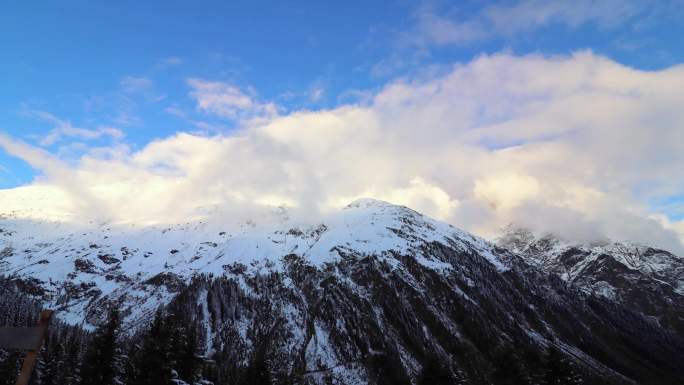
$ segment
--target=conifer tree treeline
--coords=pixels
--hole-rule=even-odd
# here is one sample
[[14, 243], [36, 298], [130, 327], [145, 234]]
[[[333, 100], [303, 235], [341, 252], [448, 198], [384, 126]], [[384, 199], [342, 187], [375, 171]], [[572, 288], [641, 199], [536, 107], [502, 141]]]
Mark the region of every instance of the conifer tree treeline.
[[201, 364], [202, 360], [199, 355], [199, 344], [197, 334], [197, 326], [191, 323], [185, 323], [183, 317], [170, 313], [166, 314], [160, 309], [156, 314], [150, 328], [140, 336], [140, 343], [131, 345], [128, 356], [129, 364], [126, 376], [126, 384], [137, 385], [176, 384], [196, 384], [201, 378]]
[[[91, 333], [77, 326], [70, 326], [53, 319], [31, 380], [31, 385], [135, 385], [196, 384], [202, 381], [202, 359], [199, 355], [200, 343], [198, 336], [199, 327], [189, 318], [159, 310], [149, 328], [132, 338], [123, 338], [120, 331], [121, 318], [118, 309], [114, 308], [109, 311], [108, 318]], [[42, 305], [19, 291], [11, 280], [0, 277], [0, 326], [34, 326]], [[0, 349], [0, 385], [14, 385], [25, 353]]]
[[118, 309], [112, 309], [109, 314], [108, 318], [108, 322], [98, 327], [90, 341], [81, 367], [82, 385], [118, 385], [122, 383], [120, 377], [122, 370], [121, 365], [120, 350], [118, 347], [119, 323], [120, 323]]

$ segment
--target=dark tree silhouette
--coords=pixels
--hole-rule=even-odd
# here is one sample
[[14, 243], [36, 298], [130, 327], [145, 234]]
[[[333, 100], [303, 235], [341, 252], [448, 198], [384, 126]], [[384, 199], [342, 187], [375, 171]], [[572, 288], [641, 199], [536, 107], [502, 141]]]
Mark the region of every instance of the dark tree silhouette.
[[117, 309], [112, 309], [109, 314], [107, 323], [99, 326], [95, 332], [86, 352], [83, 362], [81, 372], [82, 379], [81, 383], [84, 385], [117, 385], [117, 378], [121, 375], [117, 350], [117, 341], [119, 330], [119, 313]]

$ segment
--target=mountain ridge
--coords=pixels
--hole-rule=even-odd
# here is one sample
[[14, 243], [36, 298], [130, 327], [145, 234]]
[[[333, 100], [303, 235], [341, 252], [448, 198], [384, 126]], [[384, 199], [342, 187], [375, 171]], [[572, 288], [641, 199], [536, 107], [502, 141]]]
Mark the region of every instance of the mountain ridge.
[[[106, 299], [128, 297], [148, 317], [158, 305], [148, 294], [153, 293], [161, 304], [168, 302], [179, 283], [199, 274], [221, 275], [232, 265], [244, 265], [246, 270], [282, 270], [281, 257], [295, 253], [317, 266], [338, 260], [347, 252], [383, 255], [389, 252], [409, 252], [417, 243], [434, 241], [460, 243], [464, 247], [474, 247], [500, 269], [507, 269], [494, 254], [493, 247], [486, 241], [446, 224], [428, 218], [408, 208], [368, 198], [356, 200], [322, 222], [306, 225], [281, 215], [262, 224], [251, 221], [240, 224], [234, 232], [222, 231], [223, 226], [201, 220], [173, 225], [137, 226], [133, 224], [111, 225], [107, 223], [81, 227], [62, 222], [43, 222], [6, 217], [0, 221], [0, 272], [24, 280], [28, 289], [41, 293], [59, 309], [68, 311], [88, 320], [90, 302]], [[430, 268], [441, 269], [450, 267], [417, 252], [416, 258]]]
[[404, 207], [363, 198], [321, 221], [306, 225], [281, 215], [267, 223], [249, 222], [231, 232], [204, 221], [188, 222], [172, 226], [149, 226], [94, 224], [91, 229], [76, 228], [62, 222], [27, 221], [14, 217], [0, 219], [0, 275], [23, 292], [57, 310], [59, 319], [91, 329], [104, 323], [111, 308], [119, 309], [125, 324], [122, 338], [129, 342], [130, 357], [139, 356], [138, 343], [150, 329], [149, 322], [171, 316], [169, 324], [183, 322], [185, 330], [194, 330], [202, 356], [218, 364], [201, 375], [217, 384], [251, 383], [252, 373], [267, 371], [275, 383], [415, 384], [436, 373], [448, 383], [533, 384], [552, 370], [550, 362], [565, 369], [554, 377], [569, 384], [678, 384], [684, 379], [678, 369], [684, 354], [683, 338], [612, 299], [589, 292], [525, 261], [527, 257]]
[[665, 326], [684, 334], [684, 259], [668, 251], [638, 243], [613, 241], [606, 240], [599, 242], [584, 243], [565, 240], [553, 234], [536, 234], [530, 231], [512, 226], [505, 229], [495, 242], [522, 257], [527, 263], [549, 273], [556, 274], [563, 279], [588, 292], [595, 293], [623, 304], [646, 315], [656, 318]]

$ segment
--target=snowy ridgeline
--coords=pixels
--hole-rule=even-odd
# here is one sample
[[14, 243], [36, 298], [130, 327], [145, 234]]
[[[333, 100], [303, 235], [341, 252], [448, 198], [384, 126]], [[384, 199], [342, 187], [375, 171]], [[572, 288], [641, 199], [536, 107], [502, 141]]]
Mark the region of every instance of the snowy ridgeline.
[[508, 226], [496, 240], [497, 244], [523, 256], [527, 262], [547, 270], [552, 270], [560, 275], [564, 279], [572, 281], [589, 269], [591, 265], [608, 257], [628, 269], [647, 275], [660, 276], [671, 285], [675, 292], [684, 295], [684, 259], [665, 250], [633, 242], [618, 242], [605, 240], [581, 243], [567, 240], [558, 235], [552, 234], [535, 234], [527, 230]]
[[116, 301], [126, 298], [132, 311], [127, 318], [134, 320], [149, 316], [159, 305], [170, 301], [177, 288], [194, 276], [205, 274], [217, 276], [239, 269], [254, 273], [282, 270], [283, 256], [298, 255], [309, 264], [319, 267], [341, 260], [346, 255], [376, 255], [395, 265], [399, 263], [392, 255], [411, 254], [424, 266], [437, 270], [450, 269], [451, 265], [419, 250], [427, 243], [437, 242], [477, 252], [486, 258], [499, 269], [504, 270], [505, 266], [496, 256], [489, 243], [444, 223], [433, 220], [407, 208], [364, 198], [314, 224], [306, 224], [292, 220], [281, 210], [259, 220], [227, 225], [202, 220], [174, 225], [150, 225], [95, 223], [84, 226], [61, 220], [23, 219], [20, 211], [0, 218], [0, 274], [21, 278], [34, 290], [60, 309], [59, 317], [67, 322], [78, 323], [88, 318], [89, 307], [103, 300]]
[[[682, 384], [680, 364], [684, 356], [684, 342], [658, 323], [606, 297], [610, 290], [594, 290], [596, 282], [605, 282], [619, 294], [638, 287], [634, 307], [665, 292], [662, 286], [620, 285], [624, 276], [632, 280], [632, 269], [621, 270], [616, 258], [596, 257], [577, 248], [564, 249], [522, 242], [510, 246], [514, 253], [403, 207], [373, 200], [360, 200], [316, 223], [303, 224], [278, 211], [269, 216], [231, 226], [204, 220], [170, 226], [119, 224], [70, 225], [68, 221], [29, 220], [16, 213], [0, 219], [0, 274], [11, 276], [0, 288], [56, 309], [61, 320], [93, 330], [98, 325], [96, 336], [107, 328], [107, 309], [116, 308], [124, 319], [120, 347], [133, 364], [116, 369], [117, 375], [147, 384], [144, 379], [168, 377], [170, 383], [196, 383], [204, 378], [216, 384], [306, 383], [313, 384], [423, 384], [452, 383]], [[60, 359], [79, 356], [59, 349], [82, 349], [96, 338], [75, 326], [66, 333], [60, 329], [45, 353]], [[574, 286], [545, 271], [550, 266], [566, 266], [566, 259], [596, 267], [563, 279], [584, 284], [575, 278], [585, 277], [587, 285]], [[73, 361], [62, 373], [87, 375], [88, 349], [82, 363]], [[666, 310], [656, 307], [665, 321], [681, 318], [674, 301]], [[0, 307], [16, 308], [17, 300], [1, 301]], [[586, 257], [601, 264], [585, 263]]]
[[534, 234], [526, 230], [509, 227], [496, 242], [500, 246], [508, 249], [524, 258], [525, 262], [545, 272], [556, 274], [561, 278], [588, 293], [599, 295], [620, 303], [633, 310], [648, 316], [668, 328], [684, 334], [684, 259], [665, 250], [632, 242], [599, 241], [588, 243], [571, 242], [559, 236], [550, 234]]

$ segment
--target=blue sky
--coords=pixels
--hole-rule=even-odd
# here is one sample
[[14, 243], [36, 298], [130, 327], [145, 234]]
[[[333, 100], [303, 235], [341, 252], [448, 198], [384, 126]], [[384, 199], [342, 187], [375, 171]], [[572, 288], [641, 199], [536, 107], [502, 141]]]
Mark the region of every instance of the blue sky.
[[[684, 49], [679, 37], [684, 36], [683, 1], [582, 0], [570, 2], [524, 1], [402, 1], [230, 1], [99, 2], [85, 1], [24, 1], [5, 6], [0, 15], [0, 44], [2, 51], [0, 78], [0, 132], [49, 154], [60, 161], [77, 167], [83, 155], [116, 148], [132, 155], [154, 141], [172, 137], [176, 132], [208, 137], [227, 136], [246, 123], [315, 111], [332, 111], [342, 106], [364, 105], [395, 83], [430, 81], [452, 73], [458, 66], [473, 67], [479, 58], [500, 55], [523, 58], [531, 54], [552, 60], [586, 51], [632, 70], [659, 72], [684, 62]], [[629, 194], [672, 220], [682, 220], [681, 191], [676, 185], [642, 193], [641, 182], [628, 181]], [[46, 174], [46, 170], [0, 149], [0, 190], [27, 184]], [[498, 137], [480, 139], [490, 151], [500, 146]], [[529, 137], [519, 137], [515, 144], [529, 144]], [[515, 141], [504, 141], [504, 148]]]
[[[139, 146], [175, 131], [191, 129], [186, 121], [164, 111], [169, 107], [182, 108], [196, 120], [209, 119], [194, 112], [194, 102], [189, 96], [185, 78], [194, 77], [228, 82], [251, 89], [260, 100], [276, 100], [281, 107], [289, 109], [329, 107], [353, 99], [354, 91], [378, 89], [389, 80], [429, 68], [465, 62], [484, 53], [504, 51], [519, 54], [533, 52], [560, 54], [587, 48], [634, 68], [659, 69], [684, 61], [684, 51], [677, 37], [684, 35], [678, 6], [636, 6], [635, 13], [610, 23], [588, 19], [569, 24], [562, 17], [512, 33], [496, 34], [463, 42], [410, 42], [419, 36], [420, 15], [426, 13], [455, 22], [476, 19], [486, 6], [511, 6], [515, 3], [466, 2], [356, 1], [332, 2], [306, 1], [238, 1], [92, 2], [88, 1], [44, 2], [25, 1], [6, 6], [0, 16], [0, 42], [3, 49], [0, 76], [0, 127], [7, 133], [31, 141], [31, 135], [40, 135], [51, 129], [51, 123], [37, 119], [28, 110], [45, 111], [86, 130], [102, 124], [122, 129], [131, 144]], [[5, 172], [0, 175], [0, 188], [28, 182], [33, 177], [30, 168], [0, 152], [0, 162]], [[143, 92], [124, 93], [120, 83], [128, 77], [149, 79], [150, 87]], [[229, 129], [231, 122], [213, 122]]]

